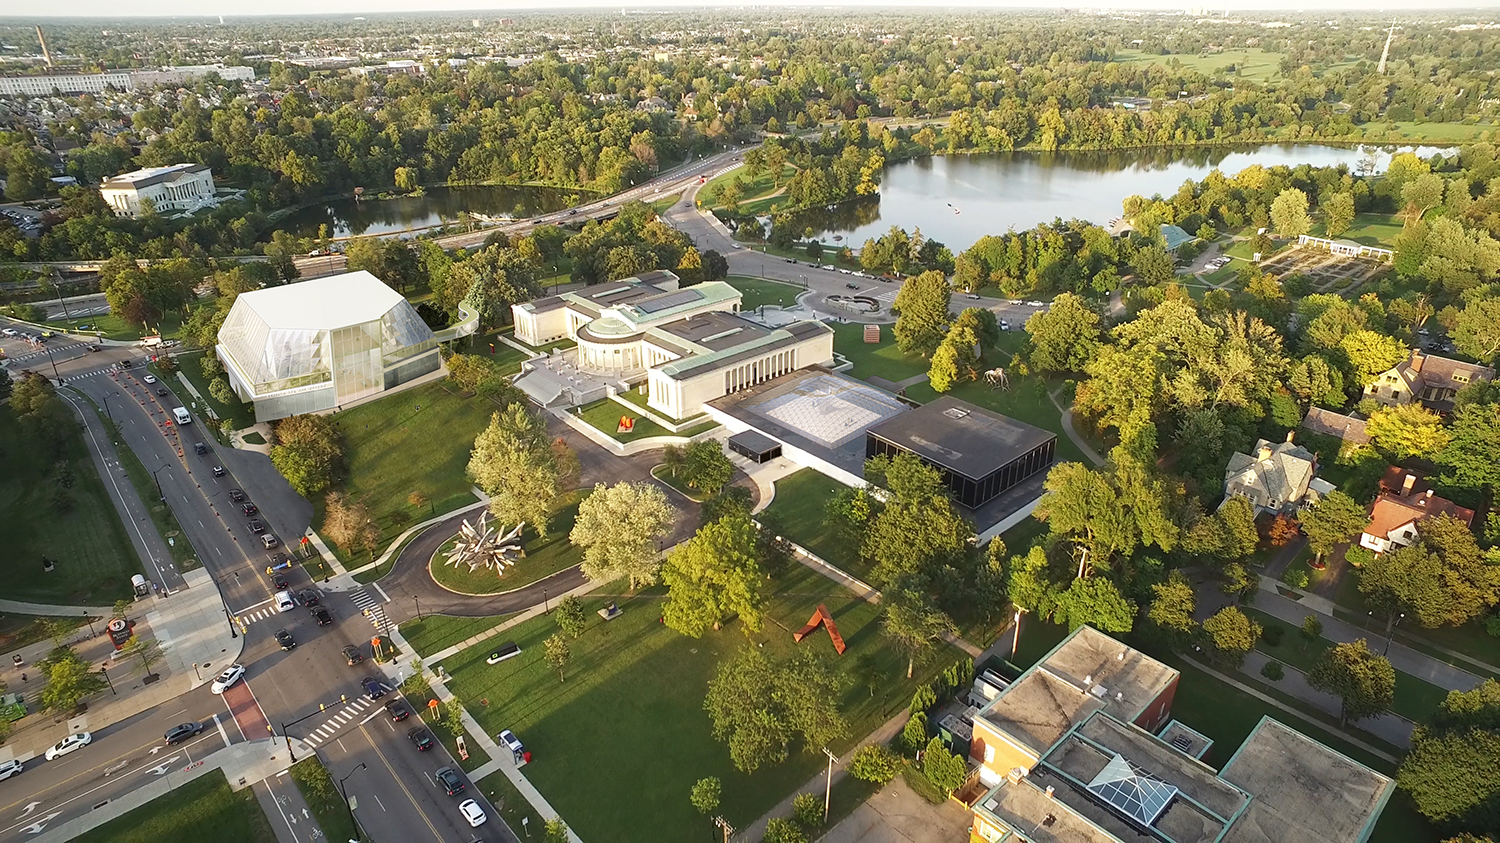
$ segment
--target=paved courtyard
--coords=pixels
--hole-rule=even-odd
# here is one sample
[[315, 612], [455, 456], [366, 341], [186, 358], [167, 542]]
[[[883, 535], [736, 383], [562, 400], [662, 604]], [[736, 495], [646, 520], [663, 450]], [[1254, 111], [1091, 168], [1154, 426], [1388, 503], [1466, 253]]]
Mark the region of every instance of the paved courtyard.
[[972, 814], [956, 802], [950, 800], [941, 805], [932, 805], [910, 789], [902, 778], [897, 778], [861, 806], [822, 838], [823, 843], [951, 843], [968, 839]]

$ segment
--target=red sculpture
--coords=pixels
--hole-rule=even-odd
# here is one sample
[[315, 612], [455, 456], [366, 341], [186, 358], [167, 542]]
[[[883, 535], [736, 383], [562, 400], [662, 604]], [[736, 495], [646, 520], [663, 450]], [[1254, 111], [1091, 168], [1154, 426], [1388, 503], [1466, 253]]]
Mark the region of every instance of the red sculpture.
[[794, 641], [799, 642], [805, 637], [821, 626], [825, 627], [838, 654], [842, 655], [846, 649], [846, 645], [831, 615], [823, 604], [819, 605], [807, 624], [800, 629], [793, 633]]

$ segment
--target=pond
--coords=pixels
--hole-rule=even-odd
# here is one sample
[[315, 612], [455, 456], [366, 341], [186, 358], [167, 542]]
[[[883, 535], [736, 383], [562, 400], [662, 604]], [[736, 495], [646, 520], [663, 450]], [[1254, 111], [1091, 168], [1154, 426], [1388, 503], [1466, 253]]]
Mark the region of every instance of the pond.
[[[1008, 229], [1024, 230], [1055, 219], [1085, 219], [1101, 225], [1121, 214], [1123, 200], [1132, 195], [1172, 195], [1185, 180], [1200, 180], [1216, 168], [1230, 177], [1251, 165], [1328, 166], [1344, 163], [1353, 171], [1382, 172], [1393, 154], [1413, 147], [1338, 147], [1310, 144], [1261, 145], [1263, 146], [1132, 150], [1104, 152], [1029, 152], [935, 156], [896, 163], [885, 169], [879, 196], [798, 214], [793, 224], [800, 236], [808, 226], [823, 242], [859, 248], [866, 239], [884, 234], [893, 224], [909, 231], [919, 227], [924, 237], [944, 243], [956, 254], [986, 235], [1003, 233]], [[1413, 148], [1424, 159], [1445, 150], [1435, 147]]]
[[529, 186], [495, 185], [435, 186], [425, 188], [425, 195], [381, 199], [369, 194], [359, 199], [348, 197], [299, 209], [282, 221], [279, 227], [303, 237], [317, 237], [320, 226], [326, 224], [332, 237], [380, 235], [461, 222], [463, 214], [508, 215], [520, 218], [564, 209], [592, 197], [591, 193], [575, 190]]

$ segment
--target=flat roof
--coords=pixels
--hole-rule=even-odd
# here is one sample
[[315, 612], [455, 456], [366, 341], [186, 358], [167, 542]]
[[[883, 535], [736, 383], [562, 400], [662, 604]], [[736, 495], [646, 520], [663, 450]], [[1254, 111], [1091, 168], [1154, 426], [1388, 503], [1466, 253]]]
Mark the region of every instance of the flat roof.
[[990, 703], [979, 716], [1040, 756], [1075, 725], [1101, 709], [1122, 721], [1131, 722], [1178, 677], [1178, 671], [1089, 626], [1082, 626]]
[[1393, 780], [1268, 717], [1264, 717], [1219, 774], [1254, 797], [1246, 814], [1230, 828], [1224, 843], [1338, 843], [1365, 839], [1395, 788]]
[[331, 329], [378, 320], [393, 308], [407, 300], [367, 270], [353, 272], [313, 279], [241, 293], [234, 306], [252, 309], [270, 328]]
[[[832, 334], [831, 329], [819, 321], [797, 321], [778, 328], [766, 330], [762, 333], [753, 332], [722, 336], [722, 347], [694, 354], [662, 365], [659, 370], [670, 377], [692, 376], [729, 367], [739, 362], [761, 356], [774, 349], [794, 345], [818, 334]], [[653, 333], [663, 326], [653, 326]]]
[[732, 445], [737, 445], [756, 454], [764, 454], [781, 447], [781, 443], [753, 429], [729, 436], [727, 441]]
[[1056, 434], [948, 396], [942, 396], [909, 412], [869, 427], [869, 434], [972, 480], [980, 480], [1045, 443], [1056, 438]]
[[132, 188], [137, 189], [161, 182], [171, 181], [183, 175], [210, 171], [210, 166], [203, 164], [178, 164], [169, 166], [144, 168], [110, 177], [101, 184], [101, 188], [121, 189]]
[[[1023, 779], [1015, 784], [1005, 781], [981, 799], [975, 808], [1022, 832], [1034, 843], [1110, 843], [1144, 841], [1159, 843], [1156, 839], [1139, 832], [1120, 838], [1105, 831], [1076, 809], [1071, 802], [1055, 798], [1058, 788], [1071, 786], [1060, 777], [1043, 772]], [[1048, 796], [1044, 791], [1049, 785], [1054, 787], [1054, 795]], [[1011, 843], [1012, 838], [1003, 838], [1006, 843]]]
[[713, 311], [659, 325], [656, 329], [677, 338], [714, 351], [724, 350], [770, 334], [770, 329], [737, 315], [720, 311]]

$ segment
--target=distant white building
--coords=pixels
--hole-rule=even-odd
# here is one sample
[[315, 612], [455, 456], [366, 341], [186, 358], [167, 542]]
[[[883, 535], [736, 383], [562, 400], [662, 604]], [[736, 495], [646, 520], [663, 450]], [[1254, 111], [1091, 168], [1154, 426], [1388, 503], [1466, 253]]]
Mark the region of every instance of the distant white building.
[[165, 167], [145, 168], [111, 177], [100, 184], [101, 196], [118, 217], [138, 217], [143, 211], [143, 202], [149, 201], [151, 207], [157, 212], [192, 210], [211, 202], [215, 192], [211, 169], [205, 164], [179, 164]]
[[125, 91], [164, 85], [181, 85], [215, 73], [227, 81], [250, 81], [254, 79], [254, 68], [247, 66], [228, 66], [220, 64], [207, 65], [171, 66], [154, 69], [128, 70], [115, 70], [98, 73], [64, 73], [6, 76], [0, 77], [0, 95], [13, 96], [50, 96], [55, 92], [67, 95], [98, 94], [110, 89]]

